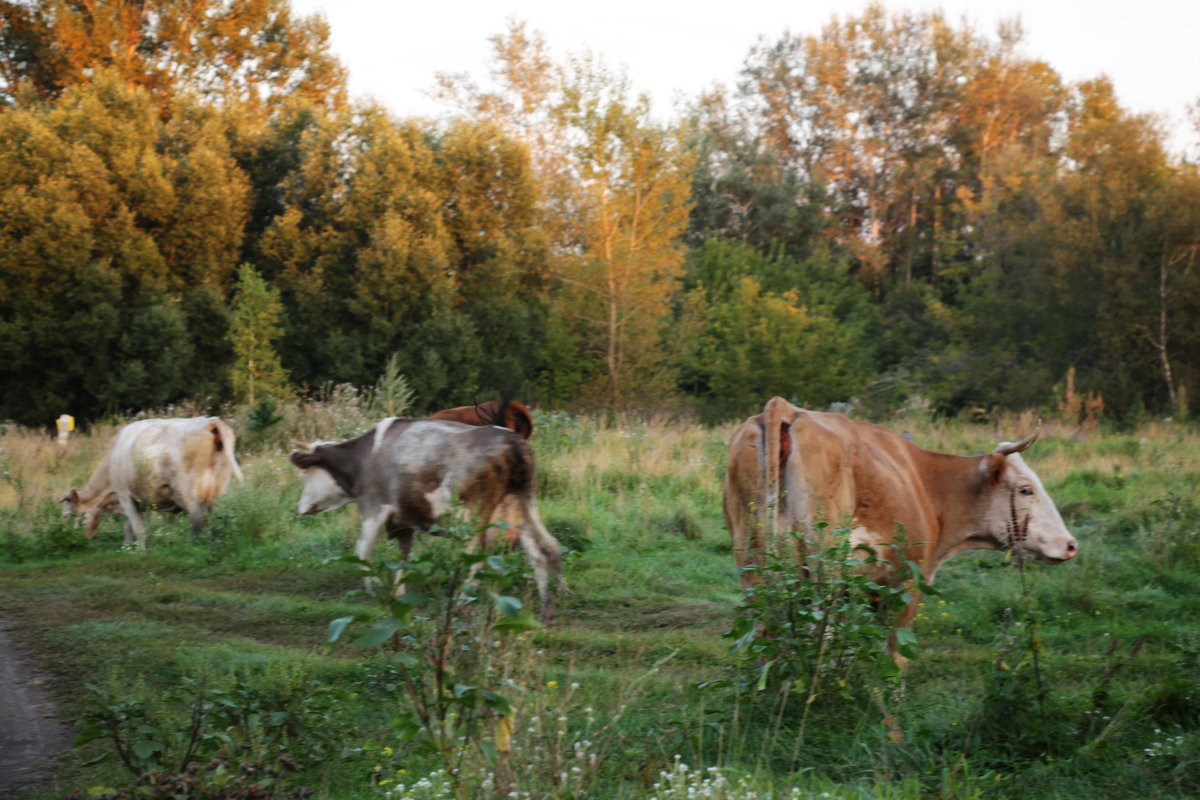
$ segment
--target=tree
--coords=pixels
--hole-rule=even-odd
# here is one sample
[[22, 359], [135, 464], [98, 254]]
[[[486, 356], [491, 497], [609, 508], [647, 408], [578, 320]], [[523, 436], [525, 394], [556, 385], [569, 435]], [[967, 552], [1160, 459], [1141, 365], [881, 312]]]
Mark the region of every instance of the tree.
[[[299, 381], [317, 385], [329, 380], [366, 384], [382, 371], [388, 358], [396, 352], [416, 394], [417, 409], [476, 394], [486, 341], [462, 307], [456, 272], [458, 249], [450, 230], [460, 211], [475, 213], [489, 202], [459, 197], [453, 205], [446, 203], [447, 173], [429, 128], [417, 120], [396, 121], [378, 106], [364, 105], [332, 119], [315, 119], [300, 137], [299, 167], [282, 188], [282, 213], [267, 227], [260, 244], [265, 270], [276, 277], [288, 310], [287, 329], [282, 345], [284, 363]], [[472, 239], [486, 251], [491, 233], [458, 228], [464, 242]], [[496, 218], [487, 213], [477, 221], [489, 226]]]
[[[454, 244], [449, 258], [456, 289], [456, 312], [468, 318], [481, 340], [478, 380], [480, 390], [507, 396], [527, 395], [541, 359], [547, 313], [549, 238], [543, 227], [537, 180], [527, 147], [494, 122], [461, 119], [450, 123], [435, 144], [437, 193], [443, 200], [442, 206], [447, 232]], [[457, 398], [462, 402], [474, 401], [466, 392]]]
[[803, 259], [825, 243], [822, 234], [827, 224], [822, 207], [826, 200], [824, 188], [786, 167], [780, 153], [731, 108], [725, 93], [719, 90], [703, 96], [694, 111], [690, 129], [691, 146], [696, 155], [696, 169], [692, 184], [694, 203], [689, 224], [688, 243], [695, 248], [710, 238], [741, 241], [760, 253], [781, 245], [795, 258]]
[[[11, 356], [0, 369], [6, 388], [3, 413], [25, 421], [44, 421], [68, 408], [81, 419], [122, 408], [159, 405], [207, 387], [189, 374], [189, 367], [213, 367], [209, 359], [224, 339], [223, 295], [216, 297], [237, 251], [245, 189], [213, 129], [191, 126], [189, 112], [181, 112], [172, 126], [164, 125], [145, 92], [126, 85], [109, 73], [100, 73], [90, 84], [71, 87], [56, 103], [0, 112], [0, 205], [5, 211], [0, 229], [0, 350]], [[184, 195], [194, 193], [205, 214], [191, 217]], [[189, 165], [192, 154], [205, 169], [193, 170]]]
[[551, 314], [561, 318], [546, 325], [542, 361], [570, 359], [572, 376], [564, 382], [542, 374], [539, 384], [555, 396], [570, 386], [583, 386], [590, 399], [621, 407], [633, 399], [669, 390], [671, 383], [660, 346], [660, 333], [670, 314], [665, 299], [674, 292], [683, 264], [683, 239], [689, 206], [692, 157], [680, 125], [659, 125], [652, 120], [647, 98], [633, 96], [626, 75], [611, 71], [592, 56], [577, 57], [562, 66], [550, 59], [542, 36], [513, 21], [506, 32], [493, 38], [492, 89], [482, 89], [463, 76], [440, 76], [443, 97], [471, 114], [487, 116], [528, 146], [538, 191], [538, 220], [550, 244]]
[[237, 103], [263, 111], [275, 108], [286, 96], [301, 95], [334, 109], [345, 99], [345, 71], [329, 51], [329, 28], [321, 17], [294, 18], [287, 0], [110, 0], [80, 3], [69, 0], [8, 0], [0, 4], [0, 104], [14, 105], [23, 91], [43, 100], [57, 99], [70, 86], [89, 82], [98, 70], [108, 69], [129, 85], [144, 88], [164, 112], [181, 92], [189, 92], [210, 103]]
[[695, 399], [702, 419], [715, 422], [743, 416], [762, 406], [764, 396], [783, 395], [798, 403], [819, 407], [838, 400], [849, 400], [865, 389], [874, 373], [871, 341], [878, 325], [867, 291], [842, 265], [822, 252], [799, 264], [779, 248], [765, 255], [742, 244], [710, 239], [692, 253], [681, 315], [673, 330], [682, 364], [680, 388]]
[[290, 393], [288, 378], [273, 344], [282, 334], [281, 324], [282, 308], [278, 291], [267, 285], [252, 264], [242, 264], [238, 271], [229, 332], [234, 358], [230, 378], [234, 396], [243, 402], [252, 403], [265, 398], [277, 399]]
[[643, 395], [662, 379], [660, 342], [670, 309], [664, 301], [676, 289], [683, 265], [682, 237], [687, 225], [692, 157], [685, 145], [682, 129], [652, 123], [647, 97], [631, 98], [628, 78], [609, 71], [592, 58], [574, 59], [557, 115], [569, 141], [568, 162], [575, 191], [564, 201], [571, 210], [571, 249], [562, 254], [563, 307], [585, 327], [590, 344], [603, 355], [603, 384], [600, 393], [613, 408], [629, 404], [636, 395]]

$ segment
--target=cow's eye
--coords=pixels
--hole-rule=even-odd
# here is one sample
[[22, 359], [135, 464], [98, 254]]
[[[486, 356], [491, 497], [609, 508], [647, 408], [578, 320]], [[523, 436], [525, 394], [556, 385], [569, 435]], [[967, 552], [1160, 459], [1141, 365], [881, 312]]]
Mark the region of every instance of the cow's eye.
[[1027, 486], [1019, 488], [1019, 493], [1024, 496], [1030, 496], [1034, 494], [1033, 489]]

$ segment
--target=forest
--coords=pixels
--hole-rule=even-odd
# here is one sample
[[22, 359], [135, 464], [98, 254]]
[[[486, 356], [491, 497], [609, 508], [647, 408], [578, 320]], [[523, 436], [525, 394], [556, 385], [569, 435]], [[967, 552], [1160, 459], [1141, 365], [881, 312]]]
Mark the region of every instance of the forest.
[[538, 31], [516, 19], [494, 36], [487, 75], [437, 75], [444, 115], [406, 118], [350, 95], [324, 19], [296, 15], [285, 0], [210, 0], [82, 3], [71, 0], [19, 0], [0, 4], [0, 417], [42, 427], [64, 412], [87, 422], [198, 397], [218, 404], [312, 398], [338, 385], [372, 386], [392, 362], [411, 388], [416, 411], [509, 395], [549, 408], [681, 413], [709, 423], [744, 417], [774, 394], [817, 408], [837, 402], [875, 414], [911, 406], [981, 420], [1002, 411], [1049, 408], [1069, 395], [1114, 420], [1186, 417], [1199, 404], [1200, 172], [1168, 148], [1161, 121], [1125, 110], [1107, 78], [1066, 83], [1049, 64], [1024, 57], [1019, 23], [983, 33], [933, 12], [892, 12], [874, 4], [809, 33], [778, 33], [749, 48], [741, 72], [664, 119], [635, 88], [636, 77], [590, 53], [556, 59]]

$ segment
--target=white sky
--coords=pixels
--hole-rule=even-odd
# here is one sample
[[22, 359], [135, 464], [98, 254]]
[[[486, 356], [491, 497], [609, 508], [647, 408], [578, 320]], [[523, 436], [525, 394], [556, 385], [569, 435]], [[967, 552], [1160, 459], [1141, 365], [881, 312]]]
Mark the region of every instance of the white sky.
[[[687, 0], [440, 0], [292, 0], [293, 9], [302, 15], [320, 11], [330, 23], [333, 48], [348, 68], [352, 95], [374, 97], [400, 116], [437, 114], [439, 107], [427, 96], [437, 72], [465, 72], [480, 80], [485, 79], [490, 35], [502, 32], [509, 17], [519, 18], [543, 34], [555, 57], [588, 49], [601, 54], [611, 66], [625, 66], [636, 90], [650, 93], [657, 114], [667, 115], [676, 101], [690, 98], [715, 83], [733, 84], [746, 54], [761, 35], [774, 40], [784, 31], [815, 35], [832, 16], [861, 13], [867, 0]], [[1020, 16], [1025, 33], [1024, 54], [1045, 61], [1069, 82], [1108, 74], [1125, 109], [1162, 115], [1170, 135], [1170, 150], [1200, 155], [1200, 138], [1187, 118], [1187, 106], [1200, 100], [1200, 0], [884, 0], [887, 10], [942, 9], [953, 22], [965, 16], [979, 32], [993, 36], [997, 19]]]

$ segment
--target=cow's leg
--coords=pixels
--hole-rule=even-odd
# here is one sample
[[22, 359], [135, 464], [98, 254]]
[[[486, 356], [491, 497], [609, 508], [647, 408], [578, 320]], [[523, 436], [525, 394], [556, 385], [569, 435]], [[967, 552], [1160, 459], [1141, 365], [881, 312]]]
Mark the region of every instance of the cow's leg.
[[[392, 508], [385, 506], [369, 512], [364, 510], [360, 538], [356, 544], [355, 553], [358, 558], [364, 561], [369, 561], [381, 531], [391, 514]], [[366, 590], [370, 593], [378, 582], [374, 577], [368, 577], [364, 581]], [[362, 569], [369, 572], [369, 567], [363, 564]]]
[[[896, 620], [895, 628], [909, 628], [919, 609], [923, 596], [921, 592], [913, 588], [910, 593], [912, 598]], [[888, 652], [902, 671], [906, 669], [909, 659], [899, 653], [895, 630], [888, 637]]]
[[[402, 556], [402, 560], [407, 561], [410, 555], [415, 532], [411, 527], [403, 526], [395, 522], [394, 518], [387, 523], [388, 537], [396, 539]], [[398, 597], [405, 593], [406, 589], [403, 579], [404, 571], [402, 567], [395, 572], [393, 596]]]
[[201, 503], [195, 502], [189, 507], [184, 504], [184, 510], [188, 513], [192, 528], [193, 538], [198, 537], [206, 523], [208, 509]]
[[522, 499], [516, 503], [515, 511], [523, 518], [514, 529], [518, 531], [519, 540], [533, 569], [539, 596], [541, 621], [547, 625], [552, 624], [555, 616], [553, 591], [550, 585], [551, 572], [556, 576], [559, 588], [566, 588], [562, 577], [559, 546], [557, 541], [543, 525], [535, 503], [531, 500]]
[[118, 497], [118, 502], [122, 512], [126, 516], [124, 546], [129, 546], [136, 537], [138, 550], [146, 550], [144, 531], [144, 527], [133, 497], [129, 494], [121, 493]]

